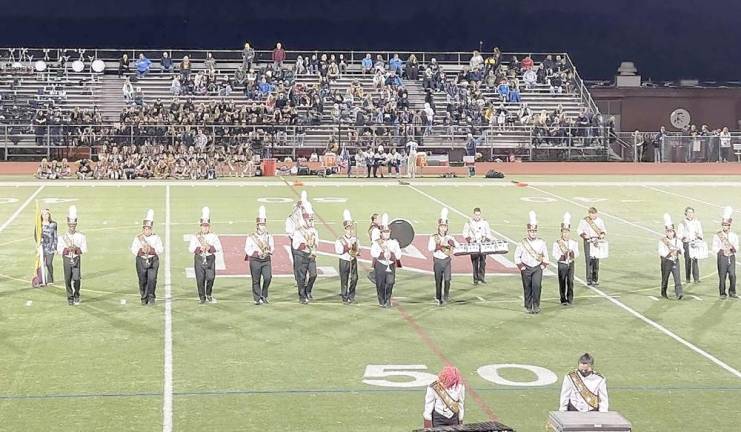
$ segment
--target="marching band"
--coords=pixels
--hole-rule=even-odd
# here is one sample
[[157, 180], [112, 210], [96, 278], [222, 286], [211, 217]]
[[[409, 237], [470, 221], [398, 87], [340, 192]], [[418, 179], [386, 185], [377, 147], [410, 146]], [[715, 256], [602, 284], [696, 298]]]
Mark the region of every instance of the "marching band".
[[[673, 278], [676, 299], [681, 300], [684, 296], [681, 275], [681, 255], [686, 265], [686, 282], [699, 282], [699, 261], [709, 257], [709, 250], [716, 255], [720, 298], [736, 298], [735, 254], [738, 248], [738, 236], [731, 230], [733, 210], [729, 207], [723, 209], [721, 227], [713, 236], [711, 248], [705, 243], [701, 224], [692, 207], [686, 207], [682, 222], [675, 226], [669, 214], [664, 214], [665, 235], [658, 240], [657, 251], [660, 258], [660, 277], [661, 297], [667, 298], [669, 278]], [[568, 306], [574, 303], [574, 278], [576, 258], [580, 256], [579, 243], [571, 238], [571, 213], [564, 213], [560, 228], [560, 236], [552, 244], [551, 252], [554, 262], [550, 262], [546, 241], [538, 237], [538, 221], [534, 211], [530, 211], [525, 236], [517, 245], [514, 255], [514, 264], [520, 272], [523, 289], [524, 308], [529, 315], [541, 313], [540, 303], [544, 271], [551, 265], [556, 268], [561, 306]], [[429, 236], [427, 248], [432, 255], [436, 305], [443, 306], [450, 301], [453, 256], [470, 255], [474, 286], [485, 282], [487, 255], [509, 253], [508, 243], [495, 238], [494, 232], [477, 207], [463, 226], [461, 243], [449, 232], [448, 208], [443, 208], [436, 222], [437, 231]], [[389, 215], [373, 213], [368, 231], [371, 270], [368, 277], [375, 286], [379, 307], [390, 308], [396, 276], [404, 250], [414, 239], [413, 227], [405, 220], [389, 221]], [[312, 205], [303, 191], [285, 222], [286, 233], [289, 238], [299, 302], [306, 305], [313, 299], [312, 292], [317, 276], [317, 254], [320, 241]], [[244, 248], [245, 259], [249, 264], [253, 298], [256, 305], [267, 304], [272, 275], [272, 257], [275, 251], [275, 240], [268, 231], [265, 206], [258, 208], [255, 231], [246, 237]], [[213, 295], [217, 258], [223, 251], [219, 236], [211, 231], [210, 208], [202, 207], [199, 232], [190, 237], [188, 250], [193, 256], [198, 299], [201, 304], [217, 302]], [[159, 258], [164, 250], [161, 238], [153, 232], [154, 210], [148, 209], [142, 224], [142, 232], [134, 237], [130, 249], [134, 257], [142, 305], [155, 305]], [[353, 304], [356, 297], [361, 249], [356, 223], [349, 210], [344, 209], [342, 221], [343, 233], [334, 241], [334, 253], [338, 259], [340, 290], [339, 294], [344, 304]], [[77, 230], [77, 207], [70, 206], [67, 217], [68, 231], [58, 241], [57, 252], [62, 256], [68, 305], [80, 305], [80, 257], [87, 252], [86, 236]], [[599, 217], [597, 208], [589, 207], [587, 216], [579, 220], [578, 233], [583, 241], [586, 269], [587, 287], [598, 287], [600, 261], [608, 257], [605, 222]], [[403, 242], [393, 231], [399, 222], [405, 223], [411, 232]]]

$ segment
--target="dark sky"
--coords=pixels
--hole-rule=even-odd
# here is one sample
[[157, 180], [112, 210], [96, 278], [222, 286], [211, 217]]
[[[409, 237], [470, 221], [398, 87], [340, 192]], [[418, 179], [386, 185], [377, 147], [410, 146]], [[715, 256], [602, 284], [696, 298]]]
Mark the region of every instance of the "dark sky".
[[128, 47], [239, 48], [247, 39], [259, 48], [271, 48], [278, 39], [289, 49], [380, 49], [456, 51], [474, 49], [482, 39], [486, 50], [497, 44], [504, 51], [568, 51], [585, 79], [611, 79], [622, 60], [633, 60], [644, 77], [659, 80], [694, 78], [706, 80], [740, 80], [741, 0], [678, 0], [670, 1], [642, 0], [549, 0], [500, 0], [348, 1], [344, 0], [294, 1], [281, 0], [247, 1], [184, 0], [58, 1], [0, 0], [0, 46]]

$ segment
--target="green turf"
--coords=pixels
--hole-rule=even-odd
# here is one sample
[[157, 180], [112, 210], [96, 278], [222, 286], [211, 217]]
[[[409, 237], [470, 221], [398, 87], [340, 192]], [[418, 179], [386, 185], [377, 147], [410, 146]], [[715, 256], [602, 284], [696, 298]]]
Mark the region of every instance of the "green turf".
[[[466, 276], [453, 281], [454, 303], [442, 309], [432, 305], [434, 287], [431, 276], [400, 270], [396, 290], [399, 306], [386, 311], [375, 306], [374, 290], [361, 274], [357, 306], [339, 304], [337, 278], [319, 278], [315, 290], [316, 303], [300, 306], [291, 278], [274, 278], [269, 307], [252, 306], [248, 278], [223, 278], [216, 280], [217, 305], [197, 305], [194, 281], [183, 270], [193, 264], [182, 236], [196, 232], [200, 206], [210, 205], [214, 230], [220, 234], [241, 234], [253, 229], [258, 197], [296, 198], [297, 189], [286, 186], [171, 186], [170, 191], [174, 430], [240, 430], [383, 431], [410, 430], [420, 425], [424, 388], [388, 388], [362, 383], [367, 364], [425, 365], [434, 374], [447, 359], [460, 368], [479, 400], [468, 394], [466, 422], [485, 420], [487, 408], [519, 431], [542, 431], [548, 411], [556, 408], [561, 379], [582, 352], [590, 350], [597, 357], [597, 369], [607, 376], [612, 408], [632, 421], [637, 431], [697, 430], [736, 431], [741, 415], [733, 408], [741, 390], [741, 379], [578, 283], [575, 308], [560, 307], [555, 276], [545, 277], [542, 315], [525, 315], [520, 302], [521, 286], [518, 277], [491, 277], [487, 286], [473, 286]], [[79, 210], [79, 229], [87, 234], [90, 252], [83, 260], [83, 305], [67, 307], [62, 286], [30, 289], [33, 260], [33, 201], [0, 234], [0, 430], [57, 430], [162, 431], [165, 306], [141, 307], [138, 302], [133, 258], [127, 250], [148, 206], [156, 210], [155, 230], [165, 238], [166, 184], [90, 188], [91, 183], [61, 187], [48, 183], [36, 196], [62, 223], [68, 203], [44, 204], [46, 198], [74, 198]], [[594, 187], [575, 186], [485, 187], [463, 180], [448, 188], [426, 180], [414, 186], [363, 187], [364, 181], [353, 185], [306, 186], [310, 197], [346, 197], [347, 203], [314, 202], [322, 239], [334, 240], [343, 208], [351, 209], [363, 233], [369, 213], [382, 211], [414, 221], [418, 233], [431, 233], [442, 202], [451, 207], [451, 229], [458, 233], [466, 220], [454, 210], [467, 212], [480, 205], [495, 231], [515, 240], [522, 238], [528, 210], [537, 211], [541, 234], [551, 245], [565, 210], [581, 218], [587, 198], [607, 199], [594, 204], [606, 215], [611, 257], [602, 263], [601, 290], [736, 369], [741, 368], [741, 302], [717, 300], [717, 280], [712, 259], [701, 262], [702, 283], [686, 287], [686, 301], [653, 301], [658, 294], [657, 236], [644, 229], [662, 231], [662, 213], [669, 211], [677, 223], [686, 204], [696, 207], [708, 240], [717, 227], [722, 204], [741, 209], [737, 190], [699, 184], [690, 187], [629, 185]], [[536, 365], [556, 373], [557, 383], [536, 387], [495, 385], [476, 374], [479, 366], [507, 363]], [[4, 186], [0, 182], [0, 197], [17, 199], [0, 205], [0, 224], [5, 223], [41, 185]], [[267, 204], [270, 232], [280, 233], [292, 203]], [[529, 381], [531, 374], [511, 368], [500, 373], [508, 380]], [[522, 177], [526, 181], [585, 181], [585, 177]], [[689, 180], [681, 177], [640, 177], [640, 181]], [[319, 266], [336, 266], [336, 258], [319, 256]], [[159, 297], [164, 299], [165, 269], [160, 267]], [[62, 280], [61, 260], [55, 260], [56, 280]], [[583, 278], [584, 260], [577, 260], [577, 277]], [[692, 181], [728, 180], [706, 176]], [[612, 177], [599, 180], [622, 181], [627, 179]]]

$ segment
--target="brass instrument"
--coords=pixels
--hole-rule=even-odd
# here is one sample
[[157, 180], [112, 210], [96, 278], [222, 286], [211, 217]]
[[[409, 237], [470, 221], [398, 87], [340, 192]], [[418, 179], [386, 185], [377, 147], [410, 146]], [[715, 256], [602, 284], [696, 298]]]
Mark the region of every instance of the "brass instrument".
[[144, 260], [148, 268], [151, 264], [151, 254], [152, 246], [146, 241], [146, 236], [142, 233], [137, 236], [137, 238], [140, 242], [140, 248], [144, 254], [142, 257]]
[[200, 232], [196, 233], [196, 238], [199, 242], [201, 251], [200, 255], [202, 259], [202, 264], [205, 265], [207, 264], [207, 258], [209, 255], [209, 250], [211, 245], [207, 242], [204, 235]]
[[353, 258], [356, 258], [360, 253], [358, 244], [357, 233], [357, 222], [353, 222], [353, 226], [352, 235], [354, 239], [355, 240], [351, 246], [349, 251], [349, 255]]
[[78, 247], [75, 245], [74, 241], [68, 233], [63, 236], [63, 240], [67, 249], [68, 249], [68, 253], [66, 256], [71, 262], [71, 266], [76, 266], [79, 255], [76, 251]]
[[[268, 241], [264, 241], [258, 233], [252, 234], [252, 239], [259, 249], [258, 258], [263, 259], [272, 254], [269, 243]], [[265, 233], [266, 236], [269, 235], [266, 231]]]
[[667, 248], [668, 248], [669, 252], [667, 258], [668, 259], [674, 261], [678, 258], [678, 254], [681, 253], [680, 250], [675, 244], [676, 243], [666, 237], [662, 240]]
[[454, 248], [448, 243], [443, 243], [444, 237], [439, 235], [440, 234], [435, 234], [435, 239], [436, 243], [443, 253], [448, 257], [452, 256], [454, 252]]
[[317, 250], [316, 237], [311, 230], [304, 229], [303, 226], [300, 230], [306, 242], [306, 247], [307, 245], [309, 255], [314, 258], [316, 257], [316, 248]]
[[391, 267], [391, 252], [389, 246], [388, 248], [387, 240], [386, 240], [382, 238], [378, 240], [378, 243], [382, 251], [383, 258], [387, 260], [388, 261], [386, 270], [384, 270], [388, 273], [392, 272]]
[[723, 247], [722, 249], [723, 253], [724, 256], [729, 257], [734, 254], [733, 247], [728, 238], [727, 234], [723, 231], [719, 231], [717, 234], [722, 243]]

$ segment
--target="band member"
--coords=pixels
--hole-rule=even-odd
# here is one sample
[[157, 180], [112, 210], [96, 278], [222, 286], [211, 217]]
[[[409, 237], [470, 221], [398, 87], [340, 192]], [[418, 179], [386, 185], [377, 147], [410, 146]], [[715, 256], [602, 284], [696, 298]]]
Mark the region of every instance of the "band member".
[[515, 263], [521, 272], [522, 282], [524, 294], [524, 306], [528, 313], [533, 314], [540, 313], [540, 308], [541, 286], [543, 271], [548, 266], [548, 258], [547, 247], [545, 241], [537, 237], [537, 233], [538, 229], [536, 215], [534, 211], [529, 211], [529, 222], [527, 225], [527, 235], [517, 247], [515, 251]]
[[222, 247], [218, 236], [210, 231], [210, 211], [208, 207], [203, 207], [200, 222], [200, 231], [190, 239], [189, 251], [194, 254], [194, 267], [197, 286], [197, 290], [200, 304], [209, 303], [215, 303], [212, 293], [215, 279], [216, 263], [216, 253], [222, 252]]
[[396, 267], [400, 266], [401, 250], [397, 241], [390, 238], [389, 220], [388, 215], [384, 213], [381, 219], [381, 237], [371, 244], [371, 255], [373, 258], [373, 265], [375, 276], [375, 281], [379, 306], [384, 307], [391, 307], [391, 299], [395, 282]]
[[57, 222], [53, 220], [50, 210], [46, 208], [41, 211], [41, 243], [43, 254], [43, 264], [42, 262], [43, 276], [42, 280], [43, 285], [52, 284], [54, 283], [53, 263], [54, 255], [57, 251], [58, 243], [58, 229]]
[[142, 224], [143, 228], [141, 233], [135, 237], [130, 248], [131, 253], [135, 255], [135, 261], [138, 279], [139, 289], [142, 305], [154, 305], [156, 301], [156, 291], [157, 277], [159, 265], [159, 255], [163, 253], [164, 249], [162, 242], [159, 236], [153, 233], [154, 211], [150, 208], [147, 212]]
[[667, 292], [669, 276], [672, 275], [674, 280], [675, 293], [678, 300], [683, 299], [683, 292], [681, 282], [679, 256], [683, 250], [682, 245], [676, 234], [674, 225], [669, 214], [665, 212], [664, 217], [665, 232], [666, 234], [658, 243], [658, 253], [661, 259], [660, 265], [661, 267], [661, 296], [668, 299]]
[[[468, 243], [483, 243], [491, 241], [493, 237], [489, 223], [481, 217], [481, 211], [479, 207], [473, 209], [473, 215], [469, 221], [464, 225], [463, 232], [463, 236]], [[473, 282], [475, 285], [479, 283], [486, 283], [485, 277], [486, 261], [486, 254], [471, 254], [470, 257], [472, 265]]]
[[570, 239], [571, 216], [568, 212], [563, 215], [563, 220], [561, 224], [561, 237], [553, 243], [552, 254], [554, 258], [558, 257], [558, 275], [560, 299], [561, 304], [565, 306], [573, 304], [573, 292], [574, 278], [575, 258], [579, 256], [578, 243], [574, 240]]
[[260, 206], [256, 220], [256, 231], [247, 237], [245, 245], [245, 258], [249, 263], [251, 277], [253, 298], [256, 305], [268, 304], [268, 292], [272, 277], [272, 266], [271, 257], [275, 249], [273, 236], [267, 230], [267, 226], [266, 211], [264, 206]]
[[358, 277], [358, 265], [357, 258], [360, 253], [359, 244], [356, 233], [356, 224], [352, 219], [350, 211], [346, 209], [343, 213], [343, 220], [344, 234], [335, 243], [335, 251], [339, 258], [340, 288], [340, 293], [343, 303], [348, 304], [354, 302]]
[[[373, 213], [371, 216], [371, 220], [370, 225], [368, 229], [369, 240], [371, 245], [377, 241], [381, 238], [381, 228], [379, 219], [380, 215], [377, 213]], [[368, 278], [372, 284], [376, 284], [375, 277], [375, 269], [373, 266], [375, 265], [375, 261], [373, 261], [371, 270], [368, 275]]]
[[680, 238], [683, 244], [686, 280], [687, 284], [691, 282], [691, 276], [696, 284], [700, 281], [699, 272], [699, 267], [698, 258], [690, 258], [690, 246], [695, 241], [702, 241], [704, 237], [700, 221], [695, 216], [695, 210], [691, 207], [687, 207], [684, 212], [685, 218], [677, 228], [677, 237]]
[[78, 221], [77, 210], [75, 206], [70, 206], [68, 212], [67, 220], [68, 228], [68, 232], [63, 235], [57, 244], [57, 251], [62, 257], [68, 305], [80, 305], [81, 263], [81, 255], [87, 253], [87, 245], [85, 235], [76, 230]]
[[407, 176], [410, 178], [415, 178], [417, 174], [417, 153], [418, 145], [416, 141], [412, 138], [406, 143], [407, 153]]
[[583, 412], [594, 411], [607, 412], [609, 407], [609, 402], [606, 383], [606, 379], [601, 375], [593, 370], [594, 359], [590, 354], [586, 353], [580, 357], [577, 369], [569, 373], [564, 377], [561, 389], [559, 411], [576, 411]]
[[440, 372], [437, 380], [428, 386], [426, 391], [423, 415], [423, 428], [429, 428], [443, 426], [452, 426], [462, 424], [464, 416], [465, 388], [462, 376], [459, 370], [452, 366], [446, 366]]
[[730, 231], [732, 222], [732, 215], [733, 211], [731, 207], [726, 207], [723, 212], [722, 219], [722, 229], [713, 235], [712, 250], [717, 257], [717, 265], [719, 277], [719, 290], [721, 299], [726, 299], [726, 278], [728, 278], [729, 285], [728, 295], [733, 298], [737, 298], [736, 288], [735, 253], [739, 246], [738, 236], [734, 233]]
[[307, 195], [307, 191], [301, 191], [300, 198], [296, 203], [291, 213], [285, 223], [285, 231], [288, 237], [291, 249], [294, 277], [298, 279], [298, 267], [297, 269], [298, 261], [296, 251], [293, 246], [293, 239], [295, 231], [305, 226], [306, 215], [305, 210], [305, 205], [308, 201]]
[[596, 287], [599, 286], [598, 280], [599, 274], [599, 255], [596, 256], [599, 241], [604, 240], [607, 234], [604, 222], [599, 216], [596, 208], [590, 207], [588, 210], [588, 215], [579, 222], [578, 231], [584, 242], [584, 252], [586, 267], [586, 273], [587, 285]]
[[428, 251], [433, 252], [433, 268], [435, 280], [436, 292], [435, 298], [439, 306], [448, 302], [452, 275], [451, 264], [451, 257], [457, 244], [456, 240], [452, 236], [448, 235], [448, 208], [443, 208], [440, 213], [440, 217], [437, 222], [437, 232], [429, 238], [428, 245]]
[[316, 252], [319, 241], [318, 233], [314, 226], [314, 214], [312, 206], [310, 202], [304, 202], [304, 225], [299, 227], [294, 233], [292, 241], [293, 248], [296, 250], [296, 278], [298, 289], [299, 303], [306, 304], [313, 299], [312, 292], [313, 286], [317, 276], [316, 261]]

